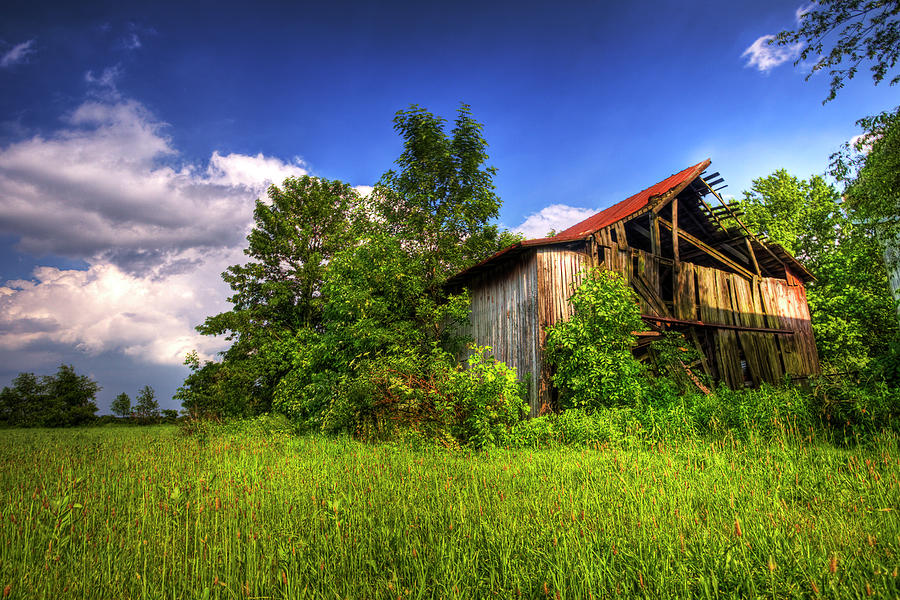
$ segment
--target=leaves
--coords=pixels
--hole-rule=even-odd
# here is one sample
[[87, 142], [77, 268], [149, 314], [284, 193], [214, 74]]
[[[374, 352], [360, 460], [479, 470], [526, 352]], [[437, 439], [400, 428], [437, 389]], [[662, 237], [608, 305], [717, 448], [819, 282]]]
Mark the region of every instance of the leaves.
[[[795, 65], [810, 59], [816, 61], [806, 79], [821, 70], [828, 69], [831, 78], [829, 95], [824, 102], [833, 100], [846, 81], [854, 78], [861, 66], [868, 65], [875, 85], [880, 82], [895, 68], [900, 57], [900, 0], [821, 0], [811, 5], [800, 17], [799, 27], [795, 30], [780, 32], [775, 38], [774, 43], [781, 46], [791, 46], [802, 44], [803, 48]], [[900, 81], [900, 73], [890, 79], [891, 86]]]
[[603, 406], [634, 405], [639, 402], [643, 390], [644, 368], [632, 355], [631, 350], [634, 340], [632, 332], [644, 330], [637, 303], [630, 288], [620, 274], [611, 271], [593, 270], [588, 274], [569, 300], [573, 311], [571, 318], [547, 329], [547, 356], [555, 371], [553, 381], [560, 390], [560, 408], [579, 408], [595, 410]]

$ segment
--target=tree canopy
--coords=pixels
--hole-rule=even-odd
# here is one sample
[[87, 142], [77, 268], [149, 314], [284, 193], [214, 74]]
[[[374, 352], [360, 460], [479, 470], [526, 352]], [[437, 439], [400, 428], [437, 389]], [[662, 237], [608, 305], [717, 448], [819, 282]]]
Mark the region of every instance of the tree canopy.
[[898, 331], [882, 248], [873, 241], [874, 232], [867, 222], [857, 219], [834, 187], [818, 175], [804, 181], [780, 169], [768, 177], [755, 179], [740, 201], [746, 226], [769, 237], [803, 260], [816, 279], [807, 290], [814, 332], [820, 357], [825, 364], [837, 370], [857, 370], [866, 366], [871, 359], [886, 352]]

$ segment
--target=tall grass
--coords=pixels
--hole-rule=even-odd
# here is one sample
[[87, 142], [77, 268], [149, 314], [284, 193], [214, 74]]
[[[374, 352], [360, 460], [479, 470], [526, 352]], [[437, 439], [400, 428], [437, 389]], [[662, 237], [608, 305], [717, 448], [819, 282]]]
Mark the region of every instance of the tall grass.
[[496, 451], [477, 453], [412, 450], [391, 445], [365, 445], [345, 439], [231, 432], [193, 438], [179, 436], [174, 427], [4, 431], [0, 449], [0, 587], [8, 598], [598, 598], [617, 595], [654, 598], [669, 597], [897, 597], [900, 593], [900, 443], [888, 432], [852, 449], [797, 442], [724, 439], [652, 445], [605, 444], [594, 448]]

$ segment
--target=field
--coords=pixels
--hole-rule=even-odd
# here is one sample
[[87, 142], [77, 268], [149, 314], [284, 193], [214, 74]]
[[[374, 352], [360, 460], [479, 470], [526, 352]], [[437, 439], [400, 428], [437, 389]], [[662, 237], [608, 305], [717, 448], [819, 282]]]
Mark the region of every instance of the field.
[[224, 433], [185, 438], [173, 427], [3, 431], [0, 447], [0, 581], [4, 598], [601, 598], [617, 595], [637, 597], [900, 597], [900, 444], [888, 433], [864, 446], [844, 450], [819, 442], [700, 441], [669, 447], [639, 445], [585, 449], [506, 450], [478, 453], [420, 450], [317, 437], [292, 437], [281, 434]]

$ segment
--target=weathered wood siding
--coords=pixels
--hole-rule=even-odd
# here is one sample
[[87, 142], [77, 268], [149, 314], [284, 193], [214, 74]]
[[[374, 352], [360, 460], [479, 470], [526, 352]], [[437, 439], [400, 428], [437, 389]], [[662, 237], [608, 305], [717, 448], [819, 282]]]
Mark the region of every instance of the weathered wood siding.
[[543, 338], [538, 325], [538, 277], [536, 252], [532, 251], [476, 277], [467, 284], [471, 298], [470, 325], [466, 333], [474, 339], [477, 344], [491, 347], [496, 358], [515, 368], [520, 379], [528, 384], [528, 400], [533, 416], [539, 408], [538, 390], [541, 374], [540, 344]]
[[673, 263], [672, 299], [662, 301], [661, 265], [672, 262], [637, 249], [630, 248], [623, 243], [623, 233], [612, 226], [596, 232], [595, 239], [604, 252], [603, 267], [621, 273], [634, 287], [643, 314], [671, 317], [708, 323], [760, 328], [789, 329], [794, 333], [789, 335], [711, 328], [691, 334], [709, 341], [709, 364], [714, 376], [732, 387], [780, 381], [785, 373], [795, 377], [806, 376], [820, 372], [803, 282], [790, 272], [786, 272], [786, 280], [770, 278], [747, 278], [738, 274], [685, 262]]
[[577, 249], [561, 246], [548, 246], [540, 248], [536, 251], [536, 260], [538, 299], [539, 346], [541, 363], [540, 378], [535, 380], [539, 384], [536, 402], [531, 404], [531, 413], [534, 417], [552, 407], [551, 392], [551, 372], [543, 357], [547, 328], [562, 320], [567, 320], [571, 315], [571, 306], [568, 301], [577, 286], [581, 282], [583, 274], [590, 266], [590, 259], [583, 246]]
[[643, 314], [722, 325], [791, 330], [792, 335], [697, 326], [686, 329], [691, 342], [707, 352], [703, 365], [713, 377], [734, 388], [781, 380], [785, 373], [799, 378], [820, 372], [804, 285], [788, 271], [785, 279], [748, 277], [718, 269], [662, 258], [625, 245], [624, 229], [612, 226], [595, 234], [593, 243], [540, 246], [474, 277], [467, 283], [471, 296], [471, 324], [467, 332], [480, 345], [491, 346], [496, 357], [516, 369], [520, 379], [528, 383], [528, 400], [532, 417], [554, 406], [550, 370], [543, 356], [546, 328], [572, 315], [568, 300], [586, 270], [594, 264], [623, 274], [635, 289]]

